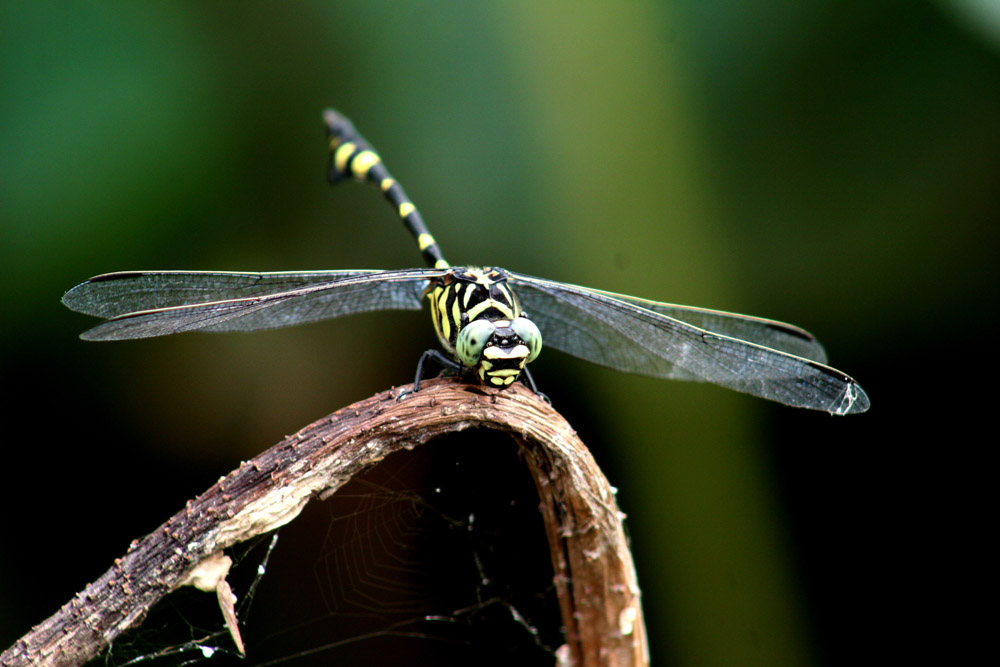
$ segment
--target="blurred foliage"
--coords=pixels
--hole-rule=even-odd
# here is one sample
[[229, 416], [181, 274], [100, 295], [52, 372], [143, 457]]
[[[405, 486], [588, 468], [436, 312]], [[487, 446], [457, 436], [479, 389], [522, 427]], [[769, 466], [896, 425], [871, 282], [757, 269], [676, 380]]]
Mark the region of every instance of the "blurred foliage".
[[[7, 540], [0, 556], [0, 645], [6, 645], [100, 574], [124, 548], [229, 469], [311, 420], [386, 387], [409, 381], [417, 355], [434, 341], [425, 315], [384, 314], [249, 336], [195, 336], [113, 345], [83, 344], [74, 335], [91, 323], [60, 306], [61, 292], [92, 274], [125, 269], [244, 269], [395, 268], [418, 265], [419, 256], [387, 206], [366, 186], [325, 187], [321, 109], [332, 105], [352, 116], [417, 202], [452, 263], [496, 264], [535, 275], [652, 298], [776, 317], [807, 327], [825, 342], [834, 365], [857, 377], [873, 397], [870, 415], [842, 420], [777, 407], [711, 387], [624, 377], [551, 353], [538, 360], [534, 376], [589, 443], [620, 493], [640, 568], [654, 659], [671, 664], [835, 664], [854, 657], [867, 640], [893, 644], [874, 609], [905, 608], [916, 592], [893, 554], [909, 553], [913, 532], [941, 528], [906, 518], [935, 502], [907, 484], [901, 457], [922, 463], [924, 449], [981, 414], [966, 392], [935, 392], [930, 415], [928, 380], [953, 390], [972, 381], [976, 366], [952, 358], [996, 332], [1000, 161], [1000, 20], [990, 0], [839, 2], [502, 3], [90, 3], [3, 3], [0, 7], [0, 248], [3, 358], [9, 471], [27, 471], [5, 487]], [[149, 468], [164, 471], [158, 479], [136, 483]], [[119, 522], [90, 524], [110, 512]]]

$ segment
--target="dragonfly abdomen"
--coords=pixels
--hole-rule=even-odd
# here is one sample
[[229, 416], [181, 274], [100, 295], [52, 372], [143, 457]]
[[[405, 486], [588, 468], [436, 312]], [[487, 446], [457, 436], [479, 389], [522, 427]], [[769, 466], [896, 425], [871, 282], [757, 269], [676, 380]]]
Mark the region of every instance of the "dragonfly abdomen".
[[383, 195], [393, 206], [405, 226], [416, 239], [418, 246], [429, 266], [436, 268], [447, 268], [451, 265], [445, 260], [439, 247], [427, 228], [417, 208], [398, 182], [390, 174], [378, 154], [347, 118], [332, 109], [324, 111], [324, 118], [330, 143], [330, 161], [328, 171], [328, 179], [332, 185], [346, 178], [371, 182], [379, 188]]

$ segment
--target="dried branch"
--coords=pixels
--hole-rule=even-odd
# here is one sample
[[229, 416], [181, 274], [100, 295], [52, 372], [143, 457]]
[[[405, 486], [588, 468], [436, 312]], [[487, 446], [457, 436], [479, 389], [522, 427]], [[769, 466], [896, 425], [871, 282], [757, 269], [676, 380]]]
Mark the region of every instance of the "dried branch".
[[[104, 651], [121, 633], [139, 624], [153, 605], [171, 591], [187, 583], [217, 593], [224, 612], [231, 612], [231, 598], [225, 578], [230, 563], [222, 550], [287, 524], [315, 497], [326, 498], [354, 476], [394, 452], [412, 448], [443, 434], [480, 426], [507, 432], [517, 440], [535, 481], [546, 526], [565, 631], [565, 644], [558, 652], [561, 665], [648, 665], [646, 634], [634, 568], [611, 487], [574, 431], [558, 413], [519, 384], [501, 392], [446, 379], [423, 383], [421, 391], [398, 403], [389, 391], [343, 409], [307, 427], [234, 470], [145, 538], [135, 541], [106, 573], [1, 654], [0, 666], [80, 665]], [[237, 642], [234, 618], [227, 620]]]

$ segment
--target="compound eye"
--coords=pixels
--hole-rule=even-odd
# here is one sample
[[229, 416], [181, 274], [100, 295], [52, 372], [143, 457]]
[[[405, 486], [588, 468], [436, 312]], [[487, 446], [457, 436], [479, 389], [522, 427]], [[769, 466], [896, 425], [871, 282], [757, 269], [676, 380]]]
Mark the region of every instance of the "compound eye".
[[487, 344], [495, 330], [494, 324], [487, 320], [475, 320], [468, 324], [459, 332], [456, 343], [456, 353], [459, 361], [465, 366], [472, 367], [477, 365]]
[[523, 341], [529, 349], [529, 354], [524, 363], [529, 363], [536, 359], [540, 352], [542, 347], [542, 337], [540, 332], [536, 325], [530, 320], [524, 317], [517, 317], [511, 323], [511, 327]]

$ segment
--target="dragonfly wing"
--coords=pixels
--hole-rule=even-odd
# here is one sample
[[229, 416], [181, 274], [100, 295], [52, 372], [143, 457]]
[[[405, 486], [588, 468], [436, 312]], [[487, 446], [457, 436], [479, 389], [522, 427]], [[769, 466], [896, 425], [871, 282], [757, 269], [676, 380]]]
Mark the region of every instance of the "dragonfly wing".
[[542, 331], [543, 345], [622, 371], [665, 378], [702, 380], [789, 405], [821, 410], [839, 414], [862, 412], [868, 409], [869, 401], [861, 387], [849, 376], [817, 361], [781, 351], [753, 342], [705, 330], [690, 323], [638, 305], [642, 300], [512, 273], [511, 280], [524, 310]]
[[715, 310], [658, 302], [590, 288], [578, 287], [583, 291], [626, 302], [671, 318], [685, 322], [700, 329], [754, 343], [763, 346], [822, 363], [826, 363], [827, 356], [822, 346], [812, 334], [796, 326], [775, 320]]
[[195, 271], [133, 271], [99, 275], [69, 290], [63, 298], [63, 303], [74, 311], [106, 318], [110, 318], [138, 311], [244, 298], [286, 292], [344, 278], [376, 274], [380, 271], [336, 271], [252, 273]]
[[651, 301], [623, 295], [599, 292], [606, 295], [652, 311], [670, 318], [683, 321], [700, 329], [754, 343], [763, 346], [822, 363], [826, 363], [827, 357], [825, 350], [812, 334], [798, 327], [779, 321], [727, 312]]
[[195, 330], [210, 331], [249, 331], [288, 326], [362, 312], [391, 309], [420, 309], [423, 290], [428, 280], [443, 272], [426, 269], [410, 269], [398, 271], [329, 271], [306, 273], [135, 272], [102, 275], [76, 286], [65, 295], [63, 301], [73, 310], [111, 318], [106, 322], [84, 333], [82, 337], [89, 340], [112, 340], [150, 337]]

